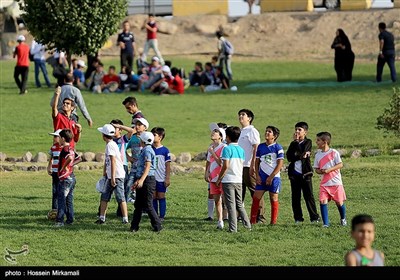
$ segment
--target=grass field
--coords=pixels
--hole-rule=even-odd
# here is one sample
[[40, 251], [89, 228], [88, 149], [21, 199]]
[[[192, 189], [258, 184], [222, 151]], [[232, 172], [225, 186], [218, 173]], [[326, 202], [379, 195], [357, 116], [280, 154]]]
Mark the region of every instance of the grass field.
[[[280, 209], [277, 226], [256, 225], [250, 233], [240, 226], [237, 234], [216, 230], [216, 224], [203, 221], [207, 212], [207, 187], [200, 173], [174, 175], [167, 197], [167, 216], [164, 230], [158, 235], [150, 231], [150, 224], [147, 217], [143, 217], [140, 231], [133, 236], [115, 215], [116, 202], [111, 200], [107, 223], [101, 226], [95, 224], [99, 196], [95, 189], [95, 183], [100, 175], [100, 170], [76, 171], [75, 208], [76, 220], [73, 226], [55, 229], [45, 216], [51, 205], [50, 177], [43, 172], [0, 172], [0, 249], [20, 250], [23, 245], [29, 245], [29, 254], [18, 256], [16, 266], [260, 266], [343, 266], [343, 255], [355, 245], [349, 234], [349, 227], [339, 227], [339, 213], [332, 202], [329, 206], [329, 215], [333, 226], [327, 229], [306, 222], [300, 226], [294, 225], [291, 209], [290, 188], [286, 173], [282, 174], [282, 192], [280, 196]], [[373, 84], [338, 84], [334, 87], [262, 88], [245, 87], [252, 83], [281, 82], [329, 82], [336, 79], [331, 63], [234, 61], [233, 68], [237, 92], [200, 93], [197, 88], [191, 88], [182, 96], [159, 97], [148, 93], [134, 93], [151, 126], [163, 126], [168, 131], [164, 144], [175, 154], [190, 152], [194, 154], [204, 151], [209, 142], [208, 123], [221, 121], [238, 126], [237, 113], [240, 108], [250, 108], [255, 114], [254, 126], [263, 134], [265, 126], [272, 124], [280, 128], [282, 134], [278, 140], [286, 150], [290, 142], [294, 124], [302, 119], [310, 124], [310, 138], [314, 140], [316, 133], [323, 130], [329, 131], [333, 134], [332, 146], [336, 148], [359, 149], [379, 148], [383, 153], [377, 157], [344, 158], [343, 179], [348, 198], [347, 209], [349, 220], [356, 214], [364, 212], [371, 214], [376, 219], [377, 235], [374, 247], [385, 252], [387, 266], [400, 266], [400, 251], [398, 214], [400, 186], [400, 156], [389, 153], [393, 148], [400, 148], [400, 139], [375, 129], [376, 119], [387, 106], [393, 91], [391, 83]], [[49, 150], [51, 138], [47, 133], [52, 130], [50, 102], [52, 90], [34, 88], [33, 66], [30, 70], [28, 94], [20, 97], [12, 79], [14, 61], [0, 61], [0, 151], [12, 156], [20, 156], [27, 151], [36, 152]], [[116, 117], [130, 123], [130, 117], [121, 103], [127, 94], [94, 94], [83, 92], [84, 97], [95, 124], [91, 129], [83, 122], [83, 135], [77, 146], [78, 151], [104, 152], [104, 143], [96, 128]], [[375, 64], [355, 64], [354, 81], [373, 81]], [[170, 58], [174, 64], [190, 69], [198, 58]], [[314, 194], [318, 197], [319, 176], [314, 176]], [[248, 194], [245, 201], [247, 211], [251, 204]], [[0, 266], [11, 266], [3, 257]], [[119, 63], [115, 60], [106, 60], [106, 65]], [[129, 213], [134, 209], [129, 204]], [[384, 79], [389, 79], [386, 71]]]

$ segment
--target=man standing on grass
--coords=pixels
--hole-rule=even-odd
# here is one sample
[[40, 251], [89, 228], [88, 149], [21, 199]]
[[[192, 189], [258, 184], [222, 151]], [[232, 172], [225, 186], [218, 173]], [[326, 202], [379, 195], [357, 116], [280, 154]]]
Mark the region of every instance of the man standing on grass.
[[376, 81], [381, 83], [382, 79], [382, 74], [385, 63], [387, 63], [390, 70], [391, 78], [392, 82], [396, 82], [397, 77], [395, 65], [395, 48], [394, 37], [392, 33], [386, 31], [386, 25], [384, 22], [380, 22], [378, 26], [380, 32], [378, 37], [379, 39], [379, 53], [377, 63], [377, 68]]
[[[19, 35], [17, 39], [18, 45], [15, 49], [13, 54], [13, 58], [17, 57], [17, 63], [14, 70], [14, 78], [17, 85], [20, 91], [19, 94], [25, 94], [28, 92], [26, 89], [27, 82], [29, 70], [29, 54], [30, 50], [29, 46], [25, 43], [25, 36], [21, 35]], [[19, 78], [21, 75], [21, 79]]]

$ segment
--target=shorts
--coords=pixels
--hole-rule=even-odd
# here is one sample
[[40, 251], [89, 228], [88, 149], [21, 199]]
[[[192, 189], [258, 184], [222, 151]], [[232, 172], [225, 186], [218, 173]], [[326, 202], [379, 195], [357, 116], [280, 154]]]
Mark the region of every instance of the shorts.
[[223, 194], [222, 183], [220, 183], [219, 188], [215, 182], [210, 182], [210, 194], [212, 195]]
[[107, 179], [105, 192], [101, 194], [101, 200], [104, 201], [109, 202], [111, 198], [113, 191], [115, 194], [115, 196], [118, 203], [125, 202], [124, 183], [124, 178], [117, 178], [115, 179], [116, 185], [114, 189], [111, 185], [111, 180], [109, 179]]
[[259, 185], [256, 185], [255, 190], [259, 190], [268, 191], [274, 193], [280, 193], [281, 185], [281, 178], [279, 177], [274, 177], [271, 185], [266, 185], [266, 181], [269, 176], [265, 173], [264, 172], [260, 172], [261, 182], [263, 184]]
[[165, 182], [160, 182], [156, 181], [156, 192], [163, 193], [167, 192], [167, 187], [165, 187]]
[[331, 186], [320, 186], [319, 197], [319, 201], [328, 200], [328, 202], [332, 200], [340, 204], [341, 204], [346, 200], [346, 196], [345, 191], [343, 185], [335, 185]]

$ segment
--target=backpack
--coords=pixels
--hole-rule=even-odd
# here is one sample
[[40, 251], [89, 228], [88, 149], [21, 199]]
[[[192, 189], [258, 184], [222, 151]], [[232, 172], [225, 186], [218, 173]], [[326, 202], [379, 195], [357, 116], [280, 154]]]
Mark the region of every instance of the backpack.
[[234, 49], [233, 45], [229, 41], [225, 39], [223, 42], [224, 50], [224, 54], [227, 55], [232, 55], [234, 53]]

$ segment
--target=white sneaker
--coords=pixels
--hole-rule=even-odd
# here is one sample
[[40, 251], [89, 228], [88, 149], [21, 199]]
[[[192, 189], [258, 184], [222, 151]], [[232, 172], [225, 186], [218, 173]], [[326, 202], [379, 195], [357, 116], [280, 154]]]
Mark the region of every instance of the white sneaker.
[[218, 221], [217, 225], [217, 229], [223, 229], [224, 228], [224, 224], [223, 221]]
[[341, 219], [341, 225], [343, 226], [347, 226], [347, 220], [345, 219]]

